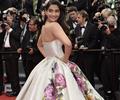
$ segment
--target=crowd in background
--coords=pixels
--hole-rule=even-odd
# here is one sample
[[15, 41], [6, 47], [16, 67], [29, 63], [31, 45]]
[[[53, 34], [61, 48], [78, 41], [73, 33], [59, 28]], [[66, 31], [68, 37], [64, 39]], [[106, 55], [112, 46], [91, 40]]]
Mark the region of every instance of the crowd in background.
[[[103, 86], [104, 91], [106, 100], [115, 100], [115, 92], [119, 90], [119, 73], [120, 65], [119, 60], [120, 56], [119, 53], [113, 53], [113, 51], [111, 50], [120, 49], [120, 40], [119, 9], [113, 9], [108, 5], [106, 4], [104, 0], [59, 0], [63, 5], [66, 9], [66, 17], [65, 22], [69, 28], [69, 32], [67, 34], [71, 40], [73, 44], [73, 52], [70, 59], [74, 62], [79, 65], [79, 66], [85, 74], [93, 86], [95, 86], [94, 75], [96, 74], [100, 81]], [[9, 96], [17, 96], [20, 90], [19, 80], [18, 59], [22, 58], [24, 71], [25, 70], [26, 80], [32, 70], [43, 58], [37, 47], [37, 42], [45, 17], [44, 15], [45, 11], [44, 7], [49, 0], [4, 0], [4, 2], [0, 0], [0, 50], [0, 94], [4, 91], [3, 74], [3, 67], [2, 62], [4, 58], [5, 63], [7, 78], [11, 85], [12, 92], [6, 93]]]

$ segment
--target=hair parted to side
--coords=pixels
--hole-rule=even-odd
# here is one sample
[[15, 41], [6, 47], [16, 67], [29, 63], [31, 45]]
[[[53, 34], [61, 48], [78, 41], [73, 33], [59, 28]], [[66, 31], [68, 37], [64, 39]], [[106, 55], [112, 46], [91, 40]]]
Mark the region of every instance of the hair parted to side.
[[[57, 0], [48, 0], [50, 1], [46, 4], [45, 9], [46, 10], [48, 10], [51, 5], [57, 5], [60, 11], [60, 15], [58, 20], [57, 21], [61, 26], [65, 32], [66, 33], [68, 33], [68, 27], [65, 21], [66, 15], [66, 11], [65, 6], [64, 6]], [[45, 22], [47, 18], [47, 17], [46, 15], [45, 18]]]
[[87, 12], [88, 11], [82, 10], [77, 12], [79, 13], [77, 14], [80, 14], [84, 19], [85, 17], [87, 21], [89, 18], [89, 16]]
[[62, 5], [61, 4], [58, 0], [48, 0], [50, 1], [46, 4], [45, 9], [46, 10], [48, 10], [51, 5], [57, 5], [60, 10], [60, 16], [58, 20], [59, 24], [62, 20], [64, 20], [66, 13], [65, 7]]
[[77, 7], [73, 6], [69, 6], [71, 7], [68, 7], [67, 12], [69, 13], [73, 11], [77, 12], [77, 10], [78, 12]]

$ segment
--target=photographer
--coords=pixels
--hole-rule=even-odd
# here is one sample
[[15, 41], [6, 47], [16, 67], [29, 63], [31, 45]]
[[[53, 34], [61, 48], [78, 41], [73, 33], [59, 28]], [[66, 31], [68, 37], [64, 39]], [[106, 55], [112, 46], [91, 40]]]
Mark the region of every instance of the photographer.
[[21, 37], [22, 39], [21, 44], [21, 48], [19, 48], [19, 52], [22, 53], [22, 57], [24, 69], [25, 71], [26, 79], [27, 79], [29, 75], [33, 68], [37, 65], [40, 60], [42, 60], [43, 57], [39, 51], [37, 47], [37, 42], [39, 35], [40, 32], [38, 31], [40, 30], [39, 27], [39, 22], [36, 18], [32, 17], [28, 23], [28, 25], [26, 29], [26, 32], [25, 32], [23, 37]]
[[[119, 84], [118, 75], [119, 77], [117, 61], [118, 60], [114, 53], [112, 52], [104, 52], [101, 57], [101, 79], [103, 84], [105, 95], [106, 93], [106, 100], [112, 100], [110, 99], [116, 100], [115, 96], [115, 92], [118, 91], [119, 87]], [[101, 26], [101, 27], [105, 26], [104, 27], [102, 30], [101, 48], [102, 49], [119, 49], [120, 47], [120, 34], [119, 34], [120, 32], [117, 27], [117, 22], [114, 16], [109, 16], [107, 19], [107, 21], [108, 25], [104, 26], [106, 25]]]
[[[11, 90], [11, 92], [7, 92], [6, 96], [7, 95], [10, 96], [14, 96], [18, 95], [18, 94], [20, 90], [19, 82], [18, 69], [18, 61], [19, 55], [17, 51], [20, 45], [19, 36], [19, 32], [16, 32], [13, 27], [14, 22], [13, 21], [13, 17], [11, 15], [7, 15], [6, 17], [6, 21], [4, 21], [4, 23], [2, 25], [3, 30], [6, 30], [1, 34], [3, 34], [3, 38], [2, 47], [3, 52], [6, 52], [3, 54], [2, 55], [5, 61], [5, 64], [7, 77], [11, 85], [12, 92]], [[16, 52], [14, 53], [9, 53], [11, 52]]]

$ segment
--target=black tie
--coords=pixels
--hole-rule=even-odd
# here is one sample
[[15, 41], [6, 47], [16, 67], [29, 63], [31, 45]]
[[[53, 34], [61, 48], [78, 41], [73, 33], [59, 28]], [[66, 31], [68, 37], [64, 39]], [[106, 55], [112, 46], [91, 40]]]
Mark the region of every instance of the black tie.
[[85, 28], [85, 26], [80, 26], [80, 29]]

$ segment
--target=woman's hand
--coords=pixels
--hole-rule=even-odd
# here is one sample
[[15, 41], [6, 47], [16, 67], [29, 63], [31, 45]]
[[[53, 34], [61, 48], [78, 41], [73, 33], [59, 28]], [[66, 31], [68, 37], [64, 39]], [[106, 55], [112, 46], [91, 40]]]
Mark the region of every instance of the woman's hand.
[[67, 58], [66, 60], [64, 56], [60, 58], [59, 58], [62, 62], [67, 63], [68, 63], [69, 60]]

